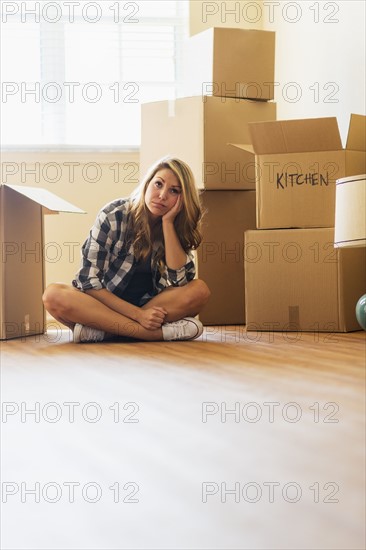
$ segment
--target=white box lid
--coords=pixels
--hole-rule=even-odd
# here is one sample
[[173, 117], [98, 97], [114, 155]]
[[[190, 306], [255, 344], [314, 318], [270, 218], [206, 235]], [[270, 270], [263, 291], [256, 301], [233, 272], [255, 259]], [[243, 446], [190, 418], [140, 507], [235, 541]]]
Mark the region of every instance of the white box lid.
[[49, 191], [44, 188], [23, 186], [4, 184], [5, 187], [8, 187], [21, 194], [44, 207], [48, 210], [52, 212], [84, 213], [85, 215], [86, 212], [77, 207], [72, 204]]

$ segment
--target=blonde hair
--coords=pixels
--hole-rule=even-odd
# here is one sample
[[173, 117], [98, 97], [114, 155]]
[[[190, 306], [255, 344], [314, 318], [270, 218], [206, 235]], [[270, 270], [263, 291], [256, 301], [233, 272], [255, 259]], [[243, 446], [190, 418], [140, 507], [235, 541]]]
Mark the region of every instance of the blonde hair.
[[[193, 174], [189, 166], [181, 160], [173, 157], [164, 157], [154, 164], [146, 174], [137, 188], [131, 195], [131, 200], [129, 230], [131, 235], [136, 259], [146, 259], [152, 251], [152, 234], [148, 219], [148, 211], [145, 201], [145, 194], [149, 184], [158, 171], [165, 169], [172, 170], [181, 186], [182, 208], [174, 220], [174, 225], [181, 245], [186, 254], [189, 250], [198, 248], [202, 240], [201, 221], [203, 212]], [[154, 238], [161, 242], [157, 255], [159, 269], [163, 271], [165, 265], [162, 224], [160, 223], [154, 232]]]

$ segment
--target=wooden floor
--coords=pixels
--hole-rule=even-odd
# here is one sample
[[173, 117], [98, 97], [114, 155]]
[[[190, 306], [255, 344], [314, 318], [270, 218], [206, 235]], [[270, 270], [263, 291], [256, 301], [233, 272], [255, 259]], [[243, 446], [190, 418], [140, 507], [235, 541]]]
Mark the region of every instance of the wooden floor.
[[208, 327], [201, 338], [195, 342], [73, 344], [67, 331], [2, 343], [2, 541], [2, 549], [226, 549], [356, 550], [365, 548], [365, 333], [333, 334], [247, 333], [243, 327]]

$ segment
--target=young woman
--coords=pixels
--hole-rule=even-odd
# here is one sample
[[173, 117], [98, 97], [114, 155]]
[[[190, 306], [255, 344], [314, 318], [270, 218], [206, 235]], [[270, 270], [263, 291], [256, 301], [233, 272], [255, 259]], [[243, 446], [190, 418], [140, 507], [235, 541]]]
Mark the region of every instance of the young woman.
[[116, 336], [125, 336], [147, 341], [172, 340], [190, 340], [201, 336], [203, 326], [195, 317], [208, 300], [210, 293], [206, 284], [200, 280], [194, 280], [195, 272], [192, 250], [197, 248], [201, 242], [200, 223], [202, 212], [193, 176], [189, 167], [179, 159], [166, 157], [152, 167], [140, 185], [129, 198], [116, 200], [108, 204], [100, 211], [87, 239], [82, 247], [82, 265], [71, 286], [59, 283], [49, 285], [43, 296], [45, 307], [52, 316], [73, 330], [74, 342], [97, 342]]

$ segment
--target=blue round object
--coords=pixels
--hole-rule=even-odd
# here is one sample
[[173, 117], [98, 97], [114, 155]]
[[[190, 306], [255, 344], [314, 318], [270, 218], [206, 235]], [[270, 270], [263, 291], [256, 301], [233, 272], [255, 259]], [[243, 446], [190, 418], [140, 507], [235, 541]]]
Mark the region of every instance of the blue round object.
[[356, 307], [356, 315], [358, 322], [363, 329], [366, 330], [366, 295], [365, 293], [358, 301]]

